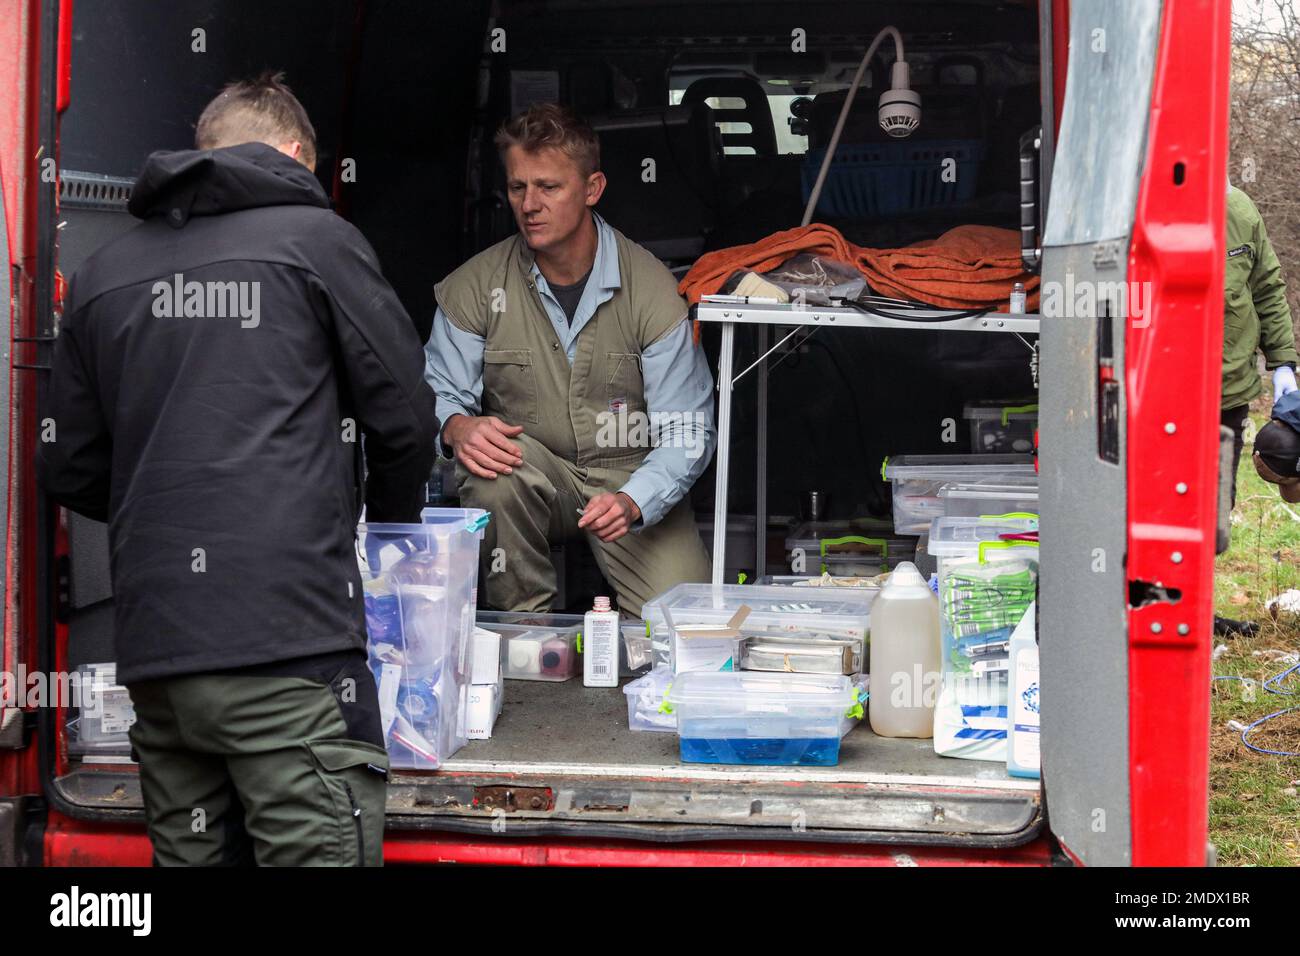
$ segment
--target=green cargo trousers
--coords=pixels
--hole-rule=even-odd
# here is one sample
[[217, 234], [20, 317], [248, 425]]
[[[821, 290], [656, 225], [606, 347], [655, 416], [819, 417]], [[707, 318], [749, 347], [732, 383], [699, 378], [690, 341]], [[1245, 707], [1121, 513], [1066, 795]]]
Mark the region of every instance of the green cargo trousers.
[[139, 762], [141, 784], [155, 865], [381, 866], [388, 757], [380, 743], [377, 688], [361, 651], [323, 657], [330, 665], [318, 678], [229, 671], [137, 682], [127, 685], [137, 717], [129, 736]]
[[493, 479], [478, 478], [456, 463], [461, 505], [493, 512], [481, 548], [480, 580], [489, 606], [499, 610], [538, 612], [552, 610], [557, 591], [556, 573], [550, 559], [550, 544], [585, 537], [603, 576], [616, 591], [619, 609], [639, 618], [644, 603], [682, 582], [709, 582], [712, 569], [687, 496], [654, 525], [607, 543], [577, 527], [579, 509], [598, 493], [619, 491], [631, 472], [581, 467], [555, 454], [525, 433], [511, 440], [521, 447], [523, 465]]

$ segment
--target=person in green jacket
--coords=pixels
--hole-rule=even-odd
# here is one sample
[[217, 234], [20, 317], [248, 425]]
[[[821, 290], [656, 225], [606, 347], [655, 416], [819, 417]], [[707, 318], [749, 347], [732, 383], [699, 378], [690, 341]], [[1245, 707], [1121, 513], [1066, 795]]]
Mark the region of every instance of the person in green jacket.
[[[1221, 423], [1233, 431], [1232, 500], [1235, 507], [1236, 475], [1243, 447], [1249, 403], [1265, 391], [1257, 367], [1257, 352], [1263, 352], [1266, 368], [1271, 371], [1275, 402], [1287, 393], [1297, 390], [1295, 337], [1280, 264], [1268, 238], [1263, 219], [1251, 198], [1229, 183], [1227, 197], [1224, 338], [1222, 373]], [[1254, 625], [1216, 617], [1215, 630], [1221, 634], [1249, 633]]]

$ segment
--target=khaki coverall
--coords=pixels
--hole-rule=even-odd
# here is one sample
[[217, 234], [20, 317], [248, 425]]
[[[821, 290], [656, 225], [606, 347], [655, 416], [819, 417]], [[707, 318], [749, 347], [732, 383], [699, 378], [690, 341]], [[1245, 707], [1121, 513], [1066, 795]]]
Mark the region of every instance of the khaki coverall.
[[[572, 367], [547, 316], [531, 273], [534, 258], [518, 235], [485, 250], [458, 269], [434, 290], [439, 305], [456, 328], [484, 338], [482, 413], [524, 428], [524, 434], [512, 440], [521, 448], [524, 465], [494, 479], [479, 478], [457, 463], [461, 504], [493, 512], [483, 543], [481, 577], [488, 605], [501, 609], [535, 611], [551, 610], [558, 589], [549, 545], [579, 537], [578, 510], [598, 493], [619, 491], [651, 450], [633, 431], [604, 428], [610, 414], [620, 409], [630, 418], [647, 412], [640, 353], [680, 324], [687, 310], [670, 273], [651, 254], [616, 232], [621, 285], [580, 331]], [[657, 523], [607, 543], [589, 533], [585, 535], [603, 575], [615, 589], [620, 609], [639, 617], [643, 603], [679, 583], [708, 581], [712, 570], [696, 525], [688, 494]]]

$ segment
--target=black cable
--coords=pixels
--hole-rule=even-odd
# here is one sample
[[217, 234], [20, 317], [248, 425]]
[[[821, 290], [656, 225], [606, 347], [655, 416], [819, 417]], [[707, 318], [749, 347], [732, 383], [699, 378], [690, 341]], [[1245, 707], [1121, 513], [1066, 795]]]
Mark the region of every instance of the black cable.
[[[911, 316], [866, 305], [855, 300], [849, 299], [842, 299], [842, 304], [868, 315], [884, 318], [926, 324], [942, 323], [954, 320], [979, 317], [993, 312], [993, 306], [980, 309], [945, 312], [937, 316], [923, 317]], [[918, 310], [928, 310], [929, 307], [919, 303], [914, 307]]]

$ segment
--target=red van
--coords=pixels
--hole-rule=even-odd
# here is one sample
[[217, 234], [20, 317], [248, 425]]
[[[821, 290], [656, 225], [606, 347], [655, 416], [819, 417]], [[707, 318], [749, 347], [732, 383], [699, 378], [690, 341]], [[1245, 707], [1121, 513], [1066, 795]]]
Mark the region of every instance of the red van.
[[[750, 241], [797, 223], [807, 170], [868, 43], [887, 24], [902, 32], [924, 113], [918, 139], [972, 142], [979, 178], [952, 203], [846, 223], [862, 244], [899, 245], [968, 221], [1023, 230], [1026, 260], [1041, 272], [1044, 306], [1037, 343], [953, 331], [831, 330], [787, 354], [758, 419], [745, 383], [737, 386], [732, 456], [765, 455], [760, 487], [732, 468], [732, 511], [775, 518], [814, 472], [835, 499], [882, 514], [888, 497], [876, 474], [882, 453], [941, 451], [933, 424], [966, 399], [997, 397], [1007, 383], [1039, 390], [1041, 539], [1042, 781], [1011, 778], [998, 765], [939, 757], [923, 742], [869, 738], [835, 768], [698, 767], [663, 760], [625, 733], [622, 695], [597, 708], [565, 690], [506, 698], [518, 730], [464, 751], [437, 772], [392, 775], [385, 849], [389, 862], [792, 865], [1202, 865], [1207, 862], [1209, 661], [1221, 465], [1218, 419], [1230, 19], [1230, 0], [825, 0], [796, 4], [751, 0], [277, 1], [5, 0], [0, 28], [0, 214], [12, 343], [0, 368], [11, 411], [0, 423], [5, 598], [3, 664], [9, 688], [0, 717], [0, 863], [34, 865], [148, 864], [150, 857], [137, 775], [129, 759], [76, 747], [57, 676], [112, 659], [112, 597], [104, 527], [53, 508], [33, 480], [64, 274], [133, 222], [124, 207], [134, 173], [152, 149], [191, 147], [194, 118], [224, 81], [279, 67], [317, 124], [321, 163], [339, 211], [366, 232], [422, 334], [432, 321], [434, 281], [512, 228], [490, 139], [499, 120], [526, 101], [555, 97], [594, 119], [605, 147], [610, 221], [679, 270], [706, 250]], [[612, 187], [658, 149], [662, 199], [646, 204]], [[870, 140], [876, 98], [888, 75], [881, 59], [869, 72], [861, 136]], [[836, 447], [810, 425], [828, 415], [851, 435]], [[736, 349], [754, 348], [759, 331], [740, 329]], [[711, 483], [706, 475], [694, 495], [703, 517]], [[1084, 286], [1107, 293], [1074, 307]]]

